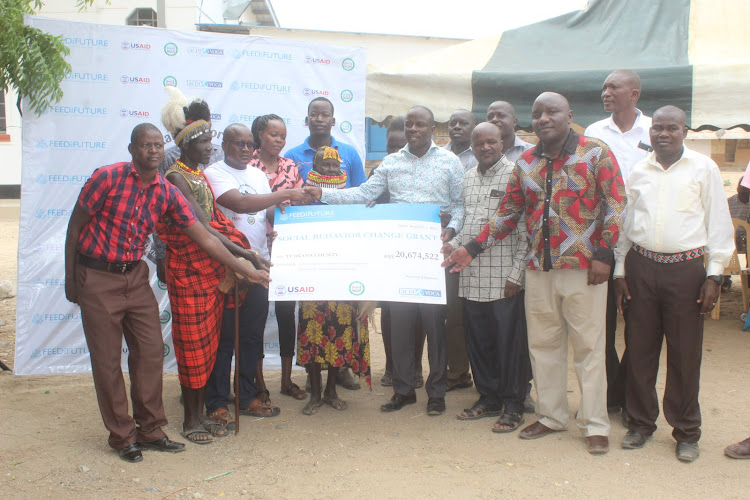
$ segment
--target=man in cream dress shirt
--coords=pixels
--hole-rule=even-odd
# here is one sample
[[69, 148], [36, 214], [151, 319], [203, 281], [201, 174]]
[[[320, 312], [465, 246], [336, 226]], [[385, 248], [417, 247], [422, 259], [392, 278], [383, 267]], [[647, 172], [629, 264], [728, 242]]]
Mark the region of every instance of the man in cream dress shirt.
[[[655, 423], [659, 410], [655, 384], [663, 340], [666, 335], [668, 353], [667, 376], [663, 402], [665, 419], [674, 428], [672, 434], [677, 442], [676, 455], [679, 460], [690, 463], [698, 457], [701, 419], [698, 399], [704, 316], [712, 310], [718, 297], [721, 275], [734, 250], [734, 231], [718, 166], [708, 157], [684, 147], [683, 141], [687, 133], [685, 112], [673, 106], [666, 106], [654, 112], [650, 134], [653, 152], [633, 167], [626, 184], [628, 208], [622, 233], [616, 247], [615, 281], [617, 305], [626, 314], [630, 334], [628, 346], [626, 408], [629, 418], [629, 430], [622, 443], [623, 449], [641, 448], [656, 429]], [[703, 255], [708, 255], [705, 269]]]

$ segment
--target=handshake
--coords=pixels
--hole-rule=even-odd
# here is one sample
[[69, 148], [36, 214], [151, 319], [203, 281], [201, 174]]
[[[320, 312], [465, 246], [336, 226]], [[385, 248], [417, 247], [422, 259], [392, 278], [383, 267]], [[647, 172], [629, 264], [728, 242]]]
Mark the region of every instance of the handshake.
[[301, 205], [309, 205], [317, 201], [319, 201], [322, 195], [322, 191], [320, 187], [306, 186], [308, 187], [285, 190], [282, 192], [287, 196], [287, 200], [286, 200], [278, 206], [284, 214], [284, 208], [290, 204]]

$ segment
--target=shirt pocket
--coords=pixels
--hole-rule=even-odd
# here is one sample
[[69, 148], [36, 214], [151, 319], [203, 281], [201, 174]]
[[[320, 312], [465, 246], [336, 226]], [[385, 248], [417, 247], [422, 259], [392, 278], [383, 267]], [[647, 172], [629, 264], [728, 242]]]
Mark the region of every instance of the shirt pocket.
[[701, 201], [700, 199], [701, 191], [700, 185], [698, 183], [684, 182], [678, 184], [676, 187], [675, 210], [683, 212], [690, 212], [694, 211], [696, 207], [700, 205]]

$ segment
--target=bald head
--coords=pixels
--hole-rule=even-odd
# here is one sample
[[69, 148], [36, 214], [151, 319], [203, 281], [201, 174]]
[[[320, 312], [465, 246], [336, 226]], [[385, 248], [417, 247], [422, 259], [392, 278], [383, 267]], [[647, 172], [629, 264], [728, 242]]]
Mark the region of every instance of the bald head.
[[568, 102], [566, 98], [560, 94], [552, 92], [544, 92], [537, 97], [532, 107], [532, 127], [535, 133], [542, 143], [545, 152], [554, 153], [559, 153], [569, 133], [573, 115]]
[[224, 160], [226, 164], [233, 168], [242, 170], [246, 168], [251, 159], [255, 148], [253, 132], [244, 124], [235, 123], [229, 125], [224, 131], [222, 146], [225, 156]]
[[405, 133], [410, 152], [418, 157], [423, 156], [429, 148], [432, 140], [432, 135], [435, 130], [434, 116], [431, 110], [423, 106], [415, 106], [408, 111], [405, 117]]
[[465, 109], [459, 109], [452, 114], [448, 123], [448, 130], [451, 141], [451, 145], [454, 153], [459, 154], [469, 148], [471, 140], [471, 135], [473, 130], [476, 125], [476, 121], [472, 113]]
[[616, 70], [606, 78], [602, 88], [602, 92], [601, 96], [605, 111], [610, 112], [616, 115], [620, 113], [627, 113], [632, 115], [635, 109], [641, 93], [641, 80], [639, 74], [631, 70]]
[[515, 131], [518, 123], [515, 108], [509, 102], [500, 100], [492, 103], [487, 109], [486, 120], [500, 128], [506, 150], [513, 146]]
[[654, 113], [652, 119], [652, 125], [649, 131], [651, 144], [656, 154], [657, 160], [664, 168], [668, 168], [681, 157], [683, 150], [683, 141], [687, 134], [686, 115], [682, 109], [670, 105], [657, 109]]
[[477, 160], [480, 171], [484, 172], [489, 168], [497, 163], [503, 155], [503, 142], [501, 129], [497, 126], [488, 122], [484, 122], [477, 125], [474, 129], [471, 135], [471, 143], [472, 149]]

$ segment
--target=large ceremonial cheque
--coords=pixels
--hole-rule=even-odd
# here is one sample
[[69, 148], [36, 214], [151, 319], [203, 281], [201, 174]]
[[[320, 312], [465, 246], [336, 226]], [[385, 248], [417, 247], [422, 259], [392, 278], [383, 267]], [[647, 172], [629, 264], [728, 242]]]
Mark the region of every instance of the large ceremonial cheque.
[[444, 270], [442, 266], [439, 211], [438, 205], [414, 204], [385, 204], [372, 207], [361, 205], [319, 205], [304, 207], [288, 207], [284, 215], [277, 210], [275, 217], [275, 228], [278, 233], [273, 249], [269, 300], [378, 300], [400, 302], [446, 304]]
[[[91, 368], [78, 305], [67, 302], [64, 292], [64, 243], [68, 221], [81, 187], [97, 167], [131, 159], [127, 148], [134, 125], [148, 121], [163, 130], [159, 113], [168, 98], [164, 85], [176, 85], [188, 97], [203, 97], [211, 106], [214, 142], [219, 147], [225, 127], [232, 123], [243, 123], [249, 127], [257, 116], [274, 112], [287, 123], [287, 148], [302, 143], [309, 132], [304, 122], [309, 101], [318, 96], [328, 97], [335, 105], [336, 125], [332, 131], [336, 140], [353, 145], [364, 158], [365, 49], [354, 47], [341, 47], [263, 37], [196, 32], [183, 32], [145, 27], [99, 25], [28, 16], [25, 23], [60, 37], [70, 49], [68, 60], [73, 68], [61, 85], [65, 97], [39, 118], [26, 108], [23, 114], [23, 144], [21, 218], [19, 233], [17, 323], [15, 374], [21, 375], [89, 372]], [[152, 284], [160, 309], [165, 350], [165, 371], [176, 371], [171, 336], [171, 311], [165, 285], [157, 280], [153, 267], [153, 252], [147, 251], [145, 259], [151, 267]], [[265, 365], [271, 369], [279, 365], [278, 331], [272, 307], [265, 334]], [[123, 343], [123, 369], [127, 370], [128, 347]], [[172, 138], [164, 131], [167, 149], [172, 146]]]

